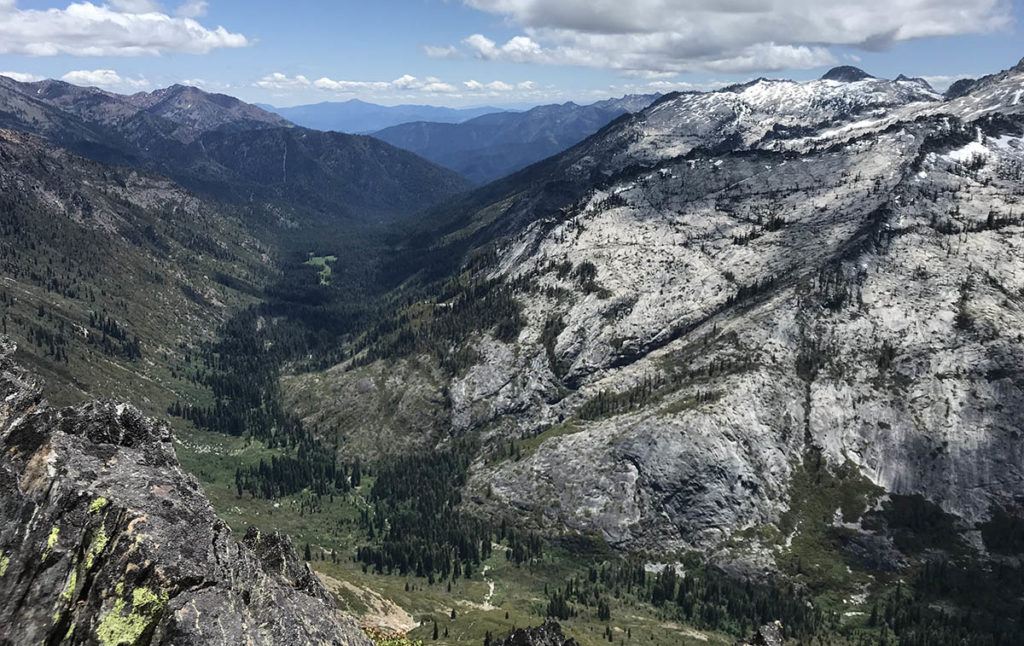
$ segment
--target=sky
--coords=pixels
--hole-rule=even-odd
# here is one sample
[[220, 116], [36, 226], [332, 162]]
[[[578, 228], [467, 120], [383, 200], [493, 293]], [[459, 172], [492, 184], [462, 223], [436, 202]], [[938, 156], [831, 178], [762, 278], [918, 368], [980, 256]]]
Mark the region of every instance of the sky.
[[957, 78], [974, 77], [1011, 67], [1024, 57], [1024, 39], [1019, 24], [1024, 11], [1024, 0], [378, 0], [370, 2], [343, 0], [113, 0], [89, 2], [0, 0], [0, 74], [23, 80], [54, 78], [128, 94], [183, 83], [257, 102], [283, 106], [358, 98], [384, 104], [412, 103], [454, 106], [523, 106], [572, 100], [583, 103], [625, 94], [713, 88], [761, 76], [812, 80], [834, 65], [855, 65], [879, 77], [922, 76], [941, 89]]

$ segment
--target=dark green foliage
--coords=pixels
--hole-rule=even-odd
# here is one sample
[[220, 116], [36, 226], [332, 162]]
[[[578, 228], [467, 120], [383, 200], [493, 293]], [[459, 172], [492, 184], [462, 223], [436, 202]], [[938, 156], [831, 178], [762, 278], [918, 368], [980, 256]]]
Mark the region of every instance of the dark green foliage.
[[358, 486], [358, 473], [356, 465], [339, 464], [335, 453], [324, 448], [316, 442], [307, 440], [299, 444], [294, 454], [281, 457], [273, 456], [269, 462], [261, 459], [258, 465], [237, 469], [235, 477], [236, 489], [239, 496], [246, 492], [255, 497], [271, 499], [287, 496], [308, 490], [319, 496], [346, 492], [353, 486]]
[[963, 332], [968, 332], [974, 329], [975, 321], [969, 310], [969, 302], [973, 288], [973, 284], [969, 279], [961, 285], [959, 297], [956, 306], [957, 311], [954, 321], [955, 328]]
[[566, 367], [562, 365], [555, 353], [555, 345], [558, 337], [566, 327], [561, 315], [546, 320], [541, 336], [541, 342], [545, 349], [549, 366], [553, 374], [559, 377], [565, 375]]
[[959, 565], [947, 559], [939, 558], [926, 561], [909, 585], [897, 584], [893, 590], [876, 601], [869, 618], [869, 627], [881, 634], [894, 636], [892, 643], [901, 646], [943, 646], [950, 644], [973, 646], [1009, 646], [1024, 643], [1024, 605], [1020, 602], [1024, 588], [1024, 570], [1018, 566], [980, 567]]
[[756, 280], [749, 285], [739, 285], [735, 294], [731, 295], [726, 302], [727, 306], [738, 304], [743, 304], [749, 300], [764, 294], [770, 291], [775, 286], [777, 278], [774, 276], [769, 276], [765, 278]]
[[836, 623], [836, 617], [827, 617], [811, 603], [811, 598], [792, 585], [772, 580], [755, 581], [734, 576], [713, 567], [695, 563], [682, 574], [670, 565], [655, 573], [648, 572], [640, 561], [617, 561], [590, 566], [586, 577], [572, 578], [560, 589], [555, 590], [548, 595], [547, 615], [564, 620], [581, 613], [584, 608], [593, 609], [599, 620], [608, 621], [611, 616], [610, 598], [619, 599], [627, 595], [659, 608], [667, 617], [704, 629], [723, 631], [738, 636], [745, 636], [754, 628], [770, 621], [782, 620], [789, 638], [807, 638]]
[[570, 581], [566, 586], [565, 592], [557, 590], [550, 595], [546, 610], [546, 617], [567, 620], [576, 615], [576, 611], [567, 600], [573, 593], [572, 587], [574, 582]]
[[498, 339], [508, 343], [514, 341], [524, 325], [520, 306], [514, 297], [515, 292], [525, 286], [519, 281], [508, 282], [493, 280], [473, 279], [463, 277], [447, 282], [434, 297], [423, 303], [399, 310], [370, 327], [353, 350], [353, 354], [364, 352], [351, 364], [355, 366], [366, 365], [378, 360], [399, 358], [417, 354], [431, 354], [452, 374], [457, 374], [467, 366], [467, 360], [472, 358], [458, 352], [474, 332], [491, 330]]
[[[669, 377], [645, 377], [640, 384], [624, 391], [617, 393], [602, 390], [593, 398], [584, 403], [577, 412], [578, 417], [583, 420], [597, 420], [637, 410], [659, 400], [674, 389], [679, 383], [697, 377], [699, 370]], [[704, 403], [717, 400], [721, 395], [715, 392], [699, 391], [693, 395], [682, 399], [675, 408], [687, 408], [696, 407]], [[728, 372], [737, 366], [709, 366], [710, 371]]]
[[[209, 389], [213, 402], [207, 405], [175, 402], [167, 412], [191, 421], [200, 428], [236, 436], [247, 436], [260, 440], [270, 447], [284, 449], [284, 455], [238, 471], [236, 478], [236, 491], [267, 499], [289, 495], [308, 489], [318, 495], [346, 491], [360, 482], [360, 465], [339, 463], [333, 447], [326, 447], [281, 406], [278, 379], [283, 364], [313, 357], [315, 366], [336, 362], [342, 338], [367, 315], [373, 298], [350, 300], [359, 271], [358, 266], [339, 273], [330, 286], [320, 284], [315, 268], [305, 264], [300, 254], [295, 254], [285, 264], [279, 281], [267, 288], [263, 302], [236, 314], [221, 328], [218, 340], [201, 347], [197, 357], [202, 366], [194, 380]], [[369, 244], [356, 235], [350, 244]]]
[[584, 403], [578, 411], [578, 416], [584, 420], [594, 420], [623, 413], [637, 409], [653, 399], [661, 382], [648, 377], [639, 385], [620, 393], [612, 393], [601, 390], [596, 397]]
[[378, 572], [395, 572], [430, 578], [466, 577], [490, 555], [495, 539], [507, 543], [509, 558], [519, 564], [540, 555], [542, 546], [538, 537], [509, 530], [504, 524], [499, 528], [458, 511], [469, 465], [479, 449], [474, 442], [461, 442], [447, 450], [396, 458], [377, 465], [369, 500], [372, 508], [361, 513], [361, 523], [372, 542], [357, 549], [357, 558]]
[[96, 346], [105, 354], [109, 356], [122, 357], [131, 361], [140, 359], [142, 355], [140, 339], [136, 336], [130, 336], [123, 326], [107, 314], [90, 312], [89, 326], [97, 330], [100, 334], [90, 334], [88, 338], [90, 344]]
[[1009, 512], [999, 505], [993, 507], [991, 519], [980, 525], [985, 545], [988, 550], [1002, 554], [1013, 555], [1024, 553], [1024, 521], [1019, 513], [1015, 514]]

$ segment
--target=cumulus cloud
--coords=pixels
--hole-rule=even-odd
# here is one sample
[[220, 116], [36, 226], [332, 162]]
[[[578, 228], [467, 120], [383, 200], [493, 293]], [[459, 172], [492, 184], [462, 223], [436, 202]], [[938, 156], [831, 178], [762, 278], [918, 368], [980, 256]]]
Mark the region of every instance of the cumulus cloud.
[[452, 45], [446, 46], [425, 45], [423, 48], [424, 53], [430, 58], [439, 59], [451, 59], [460, 58], [462, 55], [458, 48]]
[[[325, 76], [313, 81], [302, 75], [290, 76], [276, 71], [256, 81], [255, 85], [260, 88], [277, 91], [288, 91], [302, 89], [313, 89], [342, 94], [371, 93], [406, 93], [415, 92], [429, 94], [453, 94], [460, 91], [459, 87], [453, 84], [432, 76], [421, 78], [410, 75], [405, 75], [390, 81], [335, 80]], [[473, 91], [498, 88], [498, 84], [512, 88], [516, 86], [497, 81], [487, 84], [470, 81], [462, 84], [466, 90]]]
[[289, 77], [281, 72], [276, 72], [263, 77], [254, 83], [254, 85], [261, 88], [271, 90], [282, 90], [299, 89], [309, 87], [312, 83], [307, 77], [300, 75], [293, 77]]
[[921, 38], [990, 32], [1010, 25], [1012, 18], [1010, 4], [1004, 0], [890, 0], [884, 3], [872, 0], [631, 0], [463, 0], [469, 6], [502, 16], [521, 27], [524, 33], [500, 44], [480, 33], [469, 36], [462, 43], [477, 58], [514, 62], [577, 65], [614, 69], [626, 72], [671, 73], [699, 70], [727, 72], [771, 71], [792, 68], [810, 68], [836, 62], [828, 47], [840, 45], [875, 51], [897, 42]]
[[22, 83], [28, 83], [43, 80], [44, 77], [29, 73], [9, 71], [0, 71], [0, 76], [6, 77]]
[[444, 81], [435, 77], [420, 78], [407, 74], [390, 81], [350, 81], [338, 80], [325, 77], [313, 80], [301, 75], [289, 76], [280, 72], [274, 72], [257, 81], [254, 85], [260, 88], [277, 92], [285, 92], [310, 89], [341, 94], [443, 94], [455, 96], [485, 95], [492, 96], [513, 92], [528, 93], [534, 91], [538, 85], [531, 81], [522, 81], [518, 83], [507, 83], [503, 81], [491, 81], [487, 83], [471, 80], [456, 84]]
[[175, 11], [177, 16], [187, 18], [198, 18], [206, 15], [208, 8], [208, 2], [205, 0], [188, 0], [179, 6]]
[[116, 70], [106, 69], [97, 69], [95, 70], [77, 70], [69, 72], [62, 77], [63, 81], [76, 85], [90, 87], [98, 87], [113, 90], [135, 91], [147, 88], [152, 84], [144, 78], [132, 78], [122, 77]]
[[492, 94], [514, 92], [514, 91], [527, 92], [534, 90], [536, 87], [536, 83], [532, 81], [525, 81], [514, 84], [498, 80], [487, 83], [483, 83], [475, 80], [471, 80], [461, 83], [465, 88], [471, 92], [482, 92]]
[[[19, 54], [37, 56], [71, 55], [78, 56], [127, 56], [156, 55], [172, 52], [203, 54], [219, 48], [244, 47], [250, 43], [244, 35], [230, 32], [223, 27], [207, 28], [195, 20], [196, 14], [173, 16], [166, 14], [159, 4], [150, 0], [111, 0], [109, 4], [94, 4], [90, 2], [71, 3], [65, 8], [37, 9], [20, 9], [14, 0], [0, 0], [0, 54]], [[189, 2], [184, 3], [194, 12], [203, 2]]]
[[160, 4], [152, 0], [109, 0], [110, 6], [119, 11], [126, 13], [158, 13], [162, 11]]

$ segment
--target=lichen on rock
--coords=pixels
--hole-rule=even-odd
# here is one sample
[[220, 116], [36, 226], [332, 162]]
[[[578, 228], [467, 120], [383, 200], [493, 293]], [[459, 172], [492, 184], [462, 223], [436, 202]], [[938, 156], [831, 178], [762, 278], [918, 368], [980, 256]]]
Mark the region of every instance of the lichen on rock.
[[118, 595], [111, 609], [101, 618], [96, 634], [101, 646], [132, 646], [138, 643], [145, 633], [153, 629], [160, 618], [168, 602], [168, 593], [163, 590], [156, 592], [144, 587], [137, 588], [132, 591], [130, 607], [123, 596], [123, 586], [118, 585]]

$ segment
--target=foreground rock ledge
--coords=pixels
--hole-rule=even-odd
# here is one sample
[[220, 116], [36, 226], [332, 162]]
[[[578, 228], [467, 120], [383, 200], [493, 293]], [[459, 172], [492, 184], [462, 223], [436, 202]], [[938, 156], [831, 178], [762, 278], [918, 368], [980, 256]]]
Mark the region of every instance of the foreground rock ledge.
[[343, 646], [370, 646], [370, 642], [348, 617], [338, 614], [334, 602], [285, 537], [250, 531], [240, 543], [216, 515], [194, 479], [182, 471], [173, 450], [170, 429], [128, 406], [105, 402], [58, 410], [46, 406], [35, 379], [12, 362], [13, 345], [0, 338], [0, 618], [0, 644], [99, 644], [104, 646], [154, 644], [327, 644]]

